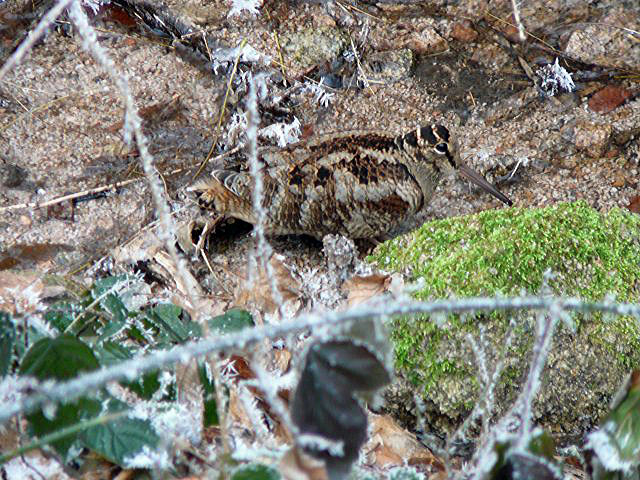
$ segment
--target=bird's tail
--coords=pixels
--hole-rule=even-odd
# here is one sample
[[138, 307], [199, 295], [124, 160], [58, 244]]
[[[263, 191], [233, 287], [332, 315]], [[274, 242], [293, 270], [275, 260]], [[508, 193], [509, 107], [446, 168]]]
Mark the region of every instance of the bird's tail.
[[237, 172], [229, 170], [214, 170], [209, 178], [202, 179], [193, 184], [188, 190], [196, 193], [198, 204], [203, 208], [215, 211], [222, 214], [239, 218], [252, 223], [251, 192], [253, 184], [250, 174], [245, 172]]

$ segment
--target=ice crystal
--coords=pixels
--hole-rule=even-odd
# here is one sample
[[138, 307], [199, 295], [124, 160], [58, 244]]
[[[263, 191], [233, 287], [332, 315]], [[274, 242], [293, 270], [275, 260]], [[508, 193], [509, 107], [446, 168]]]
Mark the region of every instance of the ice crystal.
[[269, 138], [277, 141], [278, 146], [283, 147], [291, 143], [295, 143], [299, 140], [301, 133], [300, 127], [301, 127], [300, 121], [295, 116], [291, 123], [280, 122], [272, 124], [262, 129], [258, 132], [259, 136]]
[[540, 87], [544, 94], [550, 97], [555, 95], [559, 91], [571, 92], [576, 88], [570, 73], [563, 67], [559, 65], [559, 61], [557, 57], [554, 64], [549, 64], [538, 70], [537, 75], [541, 78]]

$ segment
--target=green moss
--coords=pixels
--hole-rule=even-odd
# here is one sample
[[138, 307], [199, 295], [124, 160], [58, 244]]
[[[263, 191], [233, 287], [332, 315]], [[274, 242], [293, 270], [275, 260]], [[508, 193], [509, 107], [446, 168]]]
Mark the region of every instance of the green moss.
[[[622, 301], [637, 301], [640, 294], [640, 216], [616, 208], [603, 215], [582, 201], [543, 208], [516, 208], [488, 211], [474, 215], [431, 221], [410, 234], [382, 244], [370, 259], [383, 269], [408, 272], [410, 281], [423, 283], [424, 287], [414, 295], [419, 299], [427, 300], [439, 298], [502, 295], [516, 295], [539, 292], [546, 270], [554, 274], [548, 284], [555, 294], [597, 301], [607, 297]], [[449, 330], [442, 330], [425, 318], [395, 320], [393, 336], [395, 342], [397, 363], [412, 379], [425, 387], [427, 391], [449, 373], [459, 374], [465, 368], [452, 362], [438, 350], [446, 337], [455, 333], [461, 325], [465, 331], [475, 331], [477, 318], [465, 323], [449, 319]], [[637, 322], [628, 318], [614, 318], [591, 329], [590, 338], [605, 345], [617, 361], [628, 368], [639, 360], [622, 353], [630, 351], [640, 352], [640, 330]], [[495, 313], [486, 314], [494, 327], [498, 319], [506, 329], [506, 315]], [[621, 350], [616, 343], [621, 337], [630, 344]], [[508, 378], [515, 379], [518, 375], [511, 371]], [[585, 319], [576, 317], [579, 322]]]

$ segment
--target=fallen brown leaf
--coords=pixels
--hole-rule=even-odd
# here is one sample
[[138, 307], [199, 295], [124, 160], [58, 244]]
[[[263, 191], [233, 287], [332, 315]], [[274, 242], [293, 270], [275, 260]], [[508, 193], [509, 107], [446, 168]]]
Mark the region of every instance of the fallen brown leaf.
[[[264, 312], [273, 313], [278, 310], [278, 305], [276, 301], [276, 296], [272, 290], [272, 283], [265, 268], [260, 268], [256, 277], [251, 285], [246, 281], [240, 282], [236, 291], [236, 298], [235, 305], [241, 307], [253, 307]], [[269, 261], [277, 289], [284, 305], [289, 306], [288, 310], [292, 310], [297, 311], [301, 304], [301, 293], [299, 280], [295, 278], [293, 274], [284, 262], [284, 256], [278, 254], [274, 254]]]
[[284, 480], [328, 480], [328, 476], [323, 462], [312, 457], [294, 447], [293, 447], [281, 459], [278, 469]]
[[364, 447], [369, 464], [381, 467], [392, 465], [400, 466], [405, 464], [430, 466], [437, 470], [444, 470], [444, 463], [419, 442], [413, 435], [401, 427], [388, 415], [378, 415], [369, 413], [369, 421], [371, 434], [367, 443]]
[[461, 42], [466, 43], [473, 42], [478, 36], [478, 34], [473, 27], [471, 23], [467, 20], [462, 22], [458, 22], [454, 24], [451, 32], [451, 37]]
[[640, 214], [640, 195], [631, 198], [629, 205], [626, 207], [632, 212], [638, 214]]
[[610, 112], [622, 104], [632, 96], [632, 92], [622, 87], [613, 85], [608, 85], [597, 92], [589, 99], [588, 104], [590, 109], [595, 112], [604, 114]]
[[347, 303], [349, 307], [363, 302], [373, 297], [384, 293], [389, 287], [391, 280], [391, 276], [380, 274], [375, 274], [367, 276], [354, 276], [345, 281], [342, 287], [343, 291], [347, 294]]
[[45, 288], [43, 283], [39, 276], [33, 273], [18, 272], [8, 271], [0, 271], [0, 311], [6, 311], [12, 314], [21, 313], [30, 313], [36, 310]]

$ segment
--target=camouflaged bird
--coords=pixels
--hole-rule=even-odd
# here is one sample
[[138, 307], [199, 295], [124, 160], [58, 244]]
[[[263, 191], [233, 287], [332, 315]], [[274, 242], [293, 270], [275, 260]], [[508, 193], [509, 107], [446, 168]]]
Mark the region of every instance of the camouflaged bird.
[[[399, 235], [419, 226], [424, 218], [424, 212], [439, 182], [445, 174], [456, 171], [508, 205], [513, 203], [479, 174], [460, 162], [454, 143], [447, 129], [439, 124], [417, 128], [403, 135], [393, 136], [381, 131], [350, 131], [322, 135], [279, 149], [265, 149], [258, 154], [262, 163], [264, 222], [265, 234], [272, 235], [305, 234], [321, 239], [328, 234], [339, 234], [355, 240], [364, 240], [376, 243]], [[254, 224], [258, 221], [252, 205], [252, 192], [254, 181], [250, 173], [225, 170], [213, 170], [211, 178], [197, 183], [189, 189], [199, 194], [199, 204], [218, 213]]]

